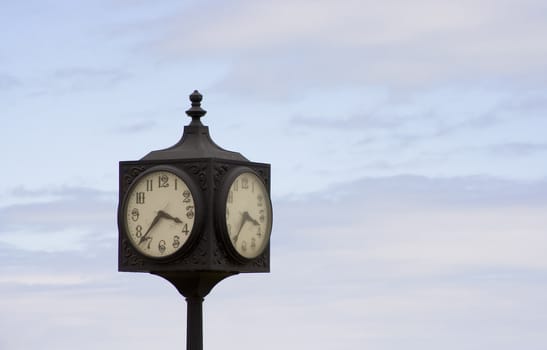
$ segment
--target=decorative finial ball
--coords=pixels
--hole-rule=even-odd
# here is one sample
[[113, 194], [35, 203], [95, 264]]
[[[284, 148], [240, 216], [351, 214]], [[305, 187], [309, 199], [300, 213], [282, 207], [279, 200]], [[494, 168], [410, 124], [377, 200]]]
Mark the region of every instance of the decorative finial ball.
[[199, 92], [198, 90], [194, 90], [194, 92], [189, 96], [193, 106], [196, 104], [199, 105], [201, 102], [203, 97]]

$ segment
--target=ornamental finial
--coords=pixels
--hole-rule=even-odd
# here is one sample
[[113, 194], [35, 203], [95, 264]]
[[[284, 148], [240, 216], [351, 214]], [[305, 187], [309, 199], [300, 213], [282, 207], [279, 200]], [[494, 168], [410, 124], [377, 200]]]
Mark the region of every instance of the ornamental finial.
[[198, 90], [194, 90], [194, 91], [189, 97], [189, 98], [191, 102], [191, 108], [186, 111], [186, 114], [191, 117], [192, 117], [192, 121], [189, 125], [202, 125], [200, 118], [204, 116], [206, 114], [206, 110], [202, 109], [201, 106], [201, 102], [203, 97], [199, 92]]

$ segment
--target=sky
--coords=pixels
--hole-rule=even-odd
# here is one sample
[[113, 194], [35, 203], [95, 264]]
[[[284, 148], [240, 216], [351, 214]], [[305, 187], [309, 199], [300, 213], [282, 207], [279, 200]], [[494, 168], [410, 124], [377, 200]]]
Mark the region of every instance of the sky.
[[417, 350], [458, 349], [539, 350], [547, 347], [547, 100], [547, 2], [530, 0], [416, 1], [387, 0], [167, 1], [118, 0], [66, 1], [0, 1], [0, 145], [2, 161], [0, 180], [0, 350], [139, 349], [185, 346], [186, 306], [183, 297], [167, 282], [150, 274], [117, 272], [118, 161], [139, 159], [150, 152], [176, 144], [190, 120], [183, 112], [189, 108], [188, 95], [197, 88], [203, 95], [204, 121], [216, 143], [253, 161], [271, 163], [274, 223], [271, 241], [271, 274], [241, 274], [222, 281], [204, 300], [204, 346], [211, 349], [334, 349]]

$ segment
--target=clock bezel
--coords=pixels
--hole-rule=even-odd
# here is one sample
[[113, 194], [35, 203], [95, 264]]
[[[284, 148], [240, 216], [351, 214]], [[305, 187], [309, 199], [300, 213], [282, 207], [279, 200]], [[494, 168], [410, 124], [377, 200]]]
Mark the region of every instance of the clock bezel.
[[[149, 168], [137, 175], [129, 185], [123, 196], [123, 200], [118, 211], [118, 217], [119, 227], [122, 229], [124, 238], [133, 251], [140, 257], [158, 262], [169, 262], [180, 258], [190, 252], [195, 245], [202, 227], [204, 214], [203, 202], [201, 192], [194, 179], [185, 171], [174, 166], [166, 165], [157, 165]], [[154, 172], [169, 172], [183, 180], [190, 191], [194, 202], [194, 223], [187, 239], [177, 251], [165, 256], [159, 256], [147, 255], [134, 245], [133, 241], [129, 235], [129, 231], [127, 225], [127, 205], [130, 194], [134, 188], [145, 177]]]
[[[270, 189], [263, 176], [251, 168], [244, 166], [239, 166], [229, 171], [226, 175], [217, 197], [215, 208], [216, 213], [215, 217], [216, 219], [218, 236], [229, 254], [234, 260], [240, 263], [246, 263], [258, 259], [267, 252], [271, 241], [271, 236], [273, 225], [273, 208], [270, 193]], [[254, 175], [262, 182], [267, 196], [266, 200], [268, 204], [269, 225], [267, 235], [267, 241], [263, 246], [262, 251], [254, 257], [249, 258], [241, 255], [233, 245], [231, 241], [227, 226], [226, 217], [226, 210], [229, 191], [234, 181], [243, 173], [250, 173]]]

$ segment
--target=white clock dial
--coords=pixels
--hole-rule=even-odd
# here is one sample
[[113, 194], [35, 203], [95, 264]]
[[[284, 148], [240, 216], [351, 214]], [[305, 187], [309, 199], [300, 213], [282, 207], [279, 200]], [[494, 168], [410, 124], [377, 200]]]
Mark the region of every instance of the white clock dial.
[[141, 253], [147, 256], [156, 258], [167, 257], [179, 251], [189, 239], [195, 223], [195, 198], [187, 183], [179, 176], [172, 171], [164, 170], [157, 170], [145, 174], [138, 178], [130, 189], [125, 201], [125, 225], [127, 234], [133, 246]]
[[272, 224], [272, 212], [270, 199], [266, 187], [260, 178], [252, 172], [247, 171], [238, 175], [231, 184], [228, 191], [226, 201], [226, 230], [228, 234], [230, 243], [237, 253], [244, 258], [251, 259], [258, 256], [263, 252], [269, 241]]

